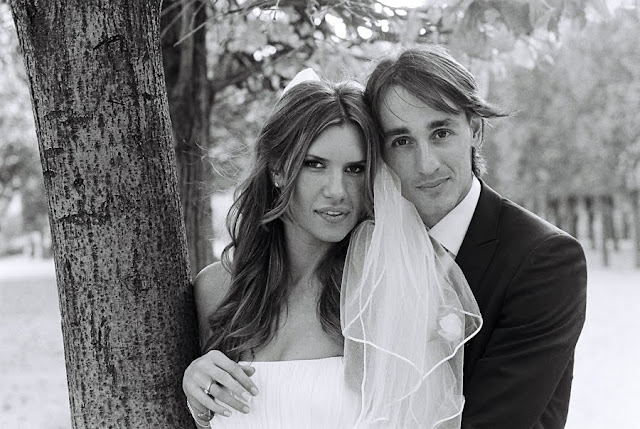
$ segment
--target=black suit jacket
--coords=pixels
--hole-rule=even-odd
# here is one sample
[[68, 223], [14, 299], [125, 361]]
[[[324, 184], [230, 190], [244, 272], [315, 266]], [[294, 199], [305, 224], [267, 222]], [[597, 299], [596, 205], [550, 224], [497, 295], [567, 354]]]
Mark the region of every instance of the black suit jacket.
[[584, 323], [586, 307], [586, 263], [582, 248], [576, 240], [556, 227], [501, 196], [483, 183], [478, 204], [456, 260], [464, 273], [477, 300], [484, 322], [482, 329], [465, 347], [464, 381], [465, 406], [462, 423], [463, 428], [519, 429], [523, 428], [563, 428], [566, 422], [572, 378], [574, 349]]

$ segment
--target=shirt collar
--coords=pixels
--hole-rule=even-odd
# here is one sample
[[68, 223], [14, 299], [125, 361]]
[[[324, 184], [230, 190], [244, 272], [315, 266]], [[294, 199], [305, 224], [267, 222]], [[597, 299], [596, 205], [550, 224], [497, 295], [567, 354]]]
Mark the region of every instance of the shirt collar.
[[471, 187], [468, 193], [461, 202], [448, 213], [435, 225], [429, 231], [430, 236], [436, 240], [456, 257], [461, 246], [472, 219], [474, 213], [480, 196], [481, 188], [479, 180], [473, 175]]

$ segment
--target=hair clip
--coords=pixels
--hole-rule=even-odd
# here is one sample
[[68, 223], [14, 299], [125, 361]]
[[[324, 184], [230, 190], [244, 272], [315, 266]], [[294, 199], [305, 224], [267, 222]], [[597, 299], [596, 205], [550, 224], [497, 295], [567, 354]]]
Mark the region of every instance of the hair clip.
[[320, 81], [320, 78], [315, 72], [312, 68], [307, 68], [297, 73], [294, 77], [284, 89], [282, 95], [283, 95], [289, 90], [293, 87], [300, 83], [308, 81]]

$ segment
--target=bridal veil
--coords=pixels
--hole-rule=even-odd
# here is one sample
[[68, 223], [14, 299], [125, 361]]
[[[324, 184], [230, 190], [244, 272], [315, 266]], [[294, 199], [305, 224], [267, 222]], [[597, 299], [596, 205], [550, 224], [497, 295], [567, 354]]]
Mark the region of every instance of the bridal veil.
[[479, 331], [482, 321], [477, 304], [463, 274], [447, 251], [430, 237], [414, 206], [401, 196], [399, 178], [381, 162], [375, 181], [375, 221], [364, 221], [352, 234], [343, 276], [341, 296], [341, 324], [345, 342], [345, 374], [348, 385], [357, 393], [360, 400], [358, 428], [459, 428], [464, 401], [462, 383], [464, 344]]

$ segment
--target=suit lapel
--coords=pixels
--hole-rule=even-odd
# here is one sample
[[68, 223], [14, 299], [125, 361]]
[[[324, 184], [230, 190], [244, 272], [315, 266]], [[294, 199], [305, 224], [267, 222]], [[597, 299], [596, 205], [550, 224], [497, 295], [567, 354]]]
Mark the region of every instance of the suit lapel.
[[502, 200], [501, 196], [481, 181], [481, 193], [473, 216], [457, 257], [456, 261], [463, 272], [477, 300], [480, 301], [481, 290], [480, 286], [482, 278], [490, 262], [498, 243], [497, 234]]

